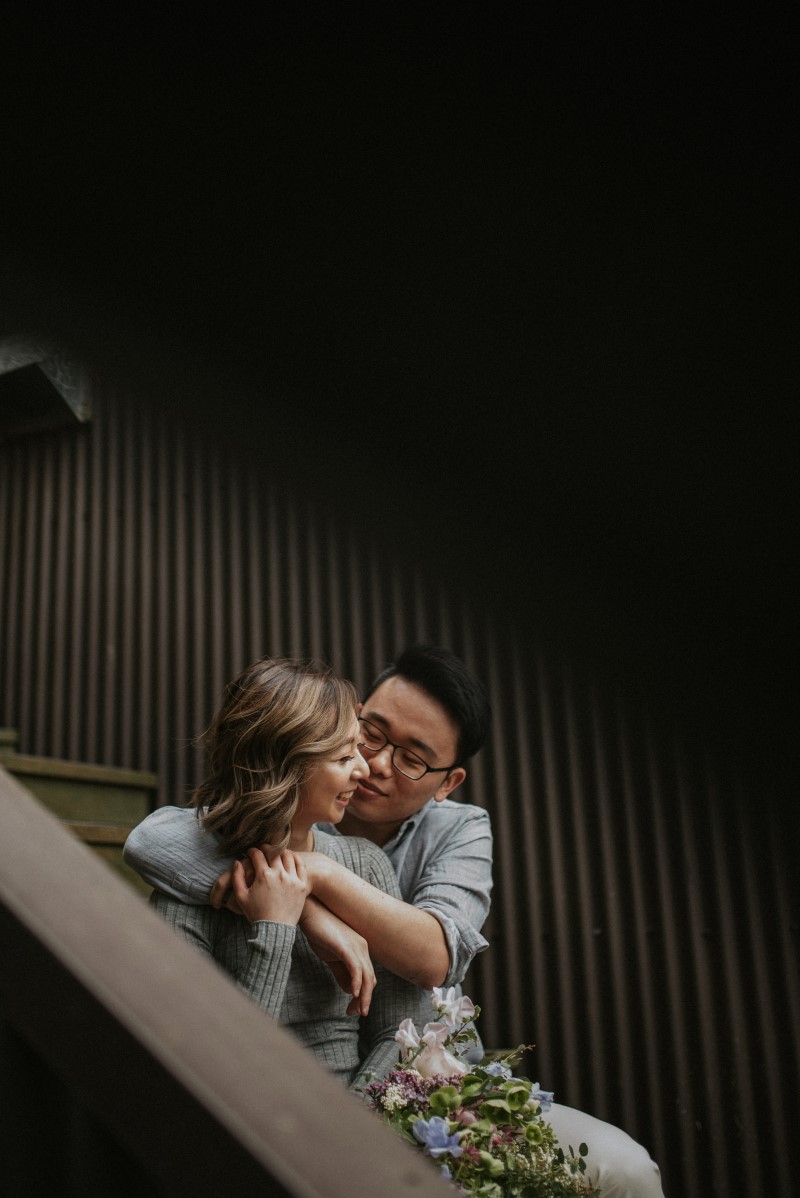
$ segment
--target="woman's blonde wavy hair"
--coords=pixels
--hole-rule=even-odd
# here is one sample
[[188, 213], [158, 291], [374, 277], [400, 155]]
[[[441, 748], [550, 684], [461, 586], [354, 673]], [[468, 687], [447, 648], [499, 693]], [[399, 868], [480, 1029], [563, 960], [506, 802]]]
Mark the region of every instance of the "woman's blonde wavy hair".
[[191, 799], [205, 828], [218, 836], [220, 853], [234, 855], [266, 842], [280, 851], [288, 845], [292, 822], [300, 801], [303, 784], [316, 765], [350, 739], [358, 695], [352, 683], [336, 676], [328, 666], [317, 662], [265, 657], [249, 666], [227, 686], [223, 702], [203, 738], [206, 748], [207, 764], [206, 777]]

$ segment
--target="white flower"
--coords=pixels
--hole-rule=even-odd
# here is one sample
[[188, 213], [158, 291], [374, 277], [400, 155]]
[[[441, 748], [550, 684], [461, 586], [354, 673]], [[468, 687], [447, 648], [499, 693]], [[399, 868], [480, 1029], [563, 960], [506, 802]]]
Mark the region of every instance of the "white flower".
[[475, 1012], [475, 1007], [471, 999], [466, 996], [457, 997], [455, 987], [450, 987], [446, 990], [440, 987], [435, 987], [432, 992], [432, 1004], [451, 1029], [460, 1026], [464, 1019], [471, 1018]]
[[[420, 1044], [420, 1039], [413, 1021], [409, 1018], [405, 1018], [400, 1024], [398, 1030], [395, 1034], [395, 1041], [407, 1050], [418, 1048]], [[406, 1053], [406, 1060], [408, 1053]]]
[[[442, 1075], [465, 1074], [468, 1067], [446, 1049], [445, 1044], [450, 1029], [446, 1023], [431, 1023], [425, 1025], [421, 1036], [413, 1047], [416, 1048], [422, 1045], [422, 1050], [413, 1062], [413, 1068], [423, 1077]], [[407, 1047], [406, 1060], [410, 1053]]]
[[382, 1108], [390, 1112], [405, 1105], [406, 1099], [400, 1087], [396, 1084], [390, 1084], [387, 1087], [382, 1099]]

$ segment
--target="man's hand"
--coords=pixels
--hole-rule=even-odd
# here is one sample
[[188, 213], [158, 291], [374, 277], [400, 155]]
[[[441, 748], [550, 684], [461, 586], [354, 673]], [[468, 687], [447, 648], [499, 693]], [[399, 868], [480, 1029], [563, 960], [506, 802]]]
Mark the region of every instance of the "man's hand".
[[304, 862], [289, 849], [270, 860], [258, 848], [252, 848], [248, 851], [253, 873], [252, 881], [248, 881], [243, 863], [239, 860], [234, 864], [232, 878], [235, 897], [244, 915], [250, 922], [263, 921], [295, 925], [299, 922], [310, 887]]
[[[210, 905], [218, 910], [226, 908], [236, 915], [244, 915], [232, 890], [233, 866], [223, 872], [216, 880], [210, 892], [209, 899]], [[252, 882], [253, 873], [250, 861], [246, 859], [243, 863], [248, 884]]]
[[364, 1016], [368, 1013], [376, 979], [366, 940], [347, 925], [317, 900], [310, 895], [305, 904], [299, 924], [314, 952], [329, 968], [341, 989], [352, 996], [347, 1008], [347, 1014]]

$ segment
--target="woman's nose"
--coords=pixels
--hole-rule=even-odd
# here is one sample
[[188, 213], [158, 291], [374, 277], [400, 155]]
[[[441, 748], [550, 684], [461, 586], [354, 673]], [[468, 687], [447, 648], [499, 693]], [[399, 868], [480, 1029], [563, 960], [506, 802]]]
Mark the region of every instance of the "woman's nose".
[[356, 747], [355, 760], [353, 765], [352, 774], [358, 777], [366, 777], [369, 773], [369, 766], [365, 759], [362, 755], [360, 749]]

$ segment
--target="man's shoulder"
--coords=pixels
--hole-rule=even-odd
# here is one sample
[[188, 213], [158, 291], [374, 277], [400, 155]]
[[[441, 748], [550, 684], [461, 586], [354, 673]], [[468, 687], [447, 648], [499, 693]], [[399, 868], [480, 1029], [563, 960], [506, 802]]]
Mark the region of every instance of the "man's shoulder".
[[472, 844], [483, 839], [491, 841], [492, 837], [490, 818], [485, 809], [475, 806], [446, 799], [438, 802], [432, 799], [415, 819], [412, 835], [421, 852], [439, 854], [448, 850], [460, 851], [465, 844]]
[[489, 813], [483, 808], [470, 804], [448, 799], [440, 801], [431, 800], [420, 814], [420, 823], [445, 828], [461, 827], [470, 824], [477, 825], [481, 824], [490, 825]]

